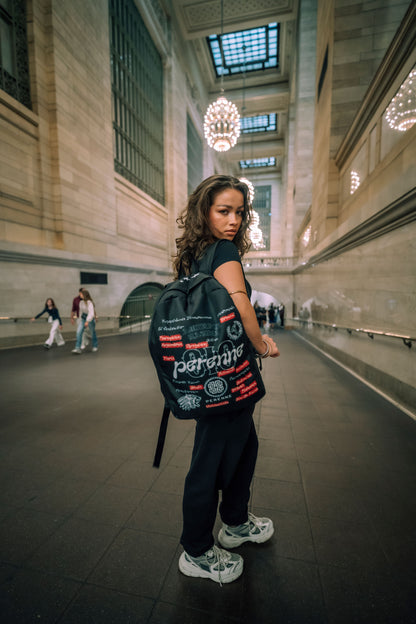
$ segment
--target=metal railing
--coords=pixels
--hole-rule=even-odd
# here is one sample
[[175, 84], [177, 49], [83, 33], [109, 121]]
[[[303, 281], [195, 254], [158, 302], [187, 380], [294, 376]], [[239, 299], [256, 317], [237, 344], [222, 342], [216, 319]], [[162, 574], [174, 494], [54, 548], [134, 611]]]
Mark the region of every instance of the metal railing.
[[274, 268], [289, 269], [293, 269], [297, 264], [297, 257], [288, 257], [278, 257], [256, 258], [246, 258], [242, 261], [245, 269], [267, 269]]
[[348, 326], [344, 326], [306, 319], [298, 317], [289, 318], [289, 320], [296, 322], [305, 327], [310, 325], [336, 330], [334, 331], [343, 330], [350, 334], [355, 333], [363, 333], [373, 340], [376, 335], [390, 338], [399, 339], [409, 348], [412, 348], [412, 343], [416, 341], [416, 337], [397, 333], [367, 328], [356, 328]]
[[[133, 320], [136, 319], [134, 322], [145, 320], [150, 320], [151, 315], [128, 315], [104, 316], [100, 315], [99, 317], [96, 317], [96, 321], [112, 320], [131, 319]], [[0, 322], [9, 321], [16, 322], [31, 322], [32, 317], [3, 316], [2, 316], [0, 316]], [[70, 323], [71, 321], [70, 317], [62, 317], [63, 321]], [[35, 321], [42, 321], [48, 322], [48, 318], [40, 318]]]
[[[41, 340], [41, 335], [48, 331], [48, 318], [38, 318], [35, 322], [31, 322], [31, 317], [9, 316], [0, 316], [0, 348], [4, 348], [34, 344]], [[143, 332], [149, 328], [151, 319], [151, 315], [115, 315], [101, 316], [97, 317], [96, 329], [97, 335], [102, 337]], [[69, 316], [61, 317], [63, 324], [62, 334], [66, 340], [75, 339], [76, 321], [73, 325]], [[120, 324], [121, 319], [124, 323]]]
[[[403, 344], [411, 349], [413, 342], [416, 342], [416, 337], [397, 333], [374, 329], [364, 328], [355, 328], [351, 326], [345, 326], [306, 319], [298, 317], [290, 317], [285, 320], [295, 322], [304, 327], [313, 326], [326, 328], [338, 331], [338, 330], [345, 331], [350, 335], [353, 333], [363, 333], [373, 340], [375, 336], [380, 336], [402, 340]], [[131, 331], [139, 325], [150, 323], [151, 315], [140, 316], [130, 315], [118, 316], [97, 316], [98, 328], [100, 321], [116, 321], [117, 325], [115, 329], [117, 333], [122, 333], [130, 329]], [[32, 317], [0, 316], [0, 324], [8, 322], [17, 323], [29, 323]], [[120, 320], [128, 321], [124, 326], [120, 327]], [[70, 317], [63, 317], [63, 321], [70, 323]], [[46, 318], [37, 320], [47, 322]], [[103, 329], [109, 329], [108, 327]]]

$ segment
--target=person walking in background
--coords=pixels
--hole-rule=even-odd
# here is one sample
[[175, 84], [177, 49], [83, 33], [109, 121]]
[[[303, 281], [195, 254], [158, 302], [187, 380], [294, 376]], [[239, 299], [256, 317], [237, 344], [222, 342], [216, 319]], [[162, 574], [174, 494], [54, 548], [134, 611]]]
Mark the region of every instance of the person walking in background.
[[256, 300], [253, 306], [256, 316], [257, 321], [260, 329], [262, 326], [261, 309], [257, 301]]
[[268, 315], [269, 327], [271, 331], [273, 331], [275, 327], [276, 319], [276, 309], [273, 304], [274, 303], [270, 303], [270, 305], [268, 309]]
[[[79, 326], [83, 322], [80, 316], [79, 307], [81, 299], [80, 294], [84, 288], [80, 287], [79, 290], [79, 294], [73, 299], [71, 313], [70, 317], [71, 319], [71, 324], [74, 324], [77, 320], [77, 331]], [[82, 337], [81, 350], [84, 350], [89, 343], [89, 339], [91, 336], [89, 329], [88, 328], [84, 330]]]
[[282, 302], [279, 306], [278, 310], [280, 321], [280, 325], [283, 329], [284, 327], [285, 307]]
[[[191, 464], [185, 482], [183, 501], [183, 530], [181, 540], [184, 550], [179, 559], [179, 570], [187, 576], [207, 578], [220, 583], [228, 583], [238, 578], [244, 569], [242, 556], [225, 550], [238, 547], [245, 542], [263, 543], [273, 535], [274, 529], [272, 519], [257, 517], [248, 511], [251, 483], [257, 458], [258, 440], [252, 416], [254, 409], [253, 404], [232, 412], [227, 411], [213, 416], [203, 416], [197, 420]], [[213, 175], [202, 182], [190, 196], [186, 208], [177, 221], [184, 234], [176, 240], [178, 251], [173, 263], [176, 279], [181, 274], [190, 275], [193, 261], [198, 262], [209, 245], [219, 240], [212, 264], [212, 275], [229, 293], [240, 314], [244, 330], [256, 352], [262, 357], [276, 357], [280, 354], [273, 339], [261, 333], [254, 309], [250, 302], [251, 289], [244, 275], [241, 258], [250, 246], [248, 231], [250, 220], [249, 188], [236, 177], [225, 175]], [[217, 538], [222, 548], [214, 544], [213, 530], [217, 512], [219, 490], [223, 491], [219, 509], [223, 524]]]
[[52, 298], [48, 298], [45, 303], [44, 309], [37, 315], [31, 319], [31, 323], [37, 319], [44, 314], [47, 313], [49, 314], [48, 321], [51, 325], [50, 332], [48, 338], [43, 345], [45, 349], [50, 349], [55, 339], [58, 346], [63, 346], [65, 342], [62, 335], [60, 330], [62, 329], [63, 325], [57, 308], [53, 299]]
[[85, 289], [81, 289], [79, 294], [80, 298], [79, 310], [79, 314], [81, 321], [78, 325], [77, 330], [75, 347], [71, 352], [75, 354], [81, 354], [82, 338], [86, 329], [89, 328], [91, 333], [92, 341], [92, 351], [95, 352], [98, 350], [98, 342], [95, 327], [95, 306], [89, 292]]

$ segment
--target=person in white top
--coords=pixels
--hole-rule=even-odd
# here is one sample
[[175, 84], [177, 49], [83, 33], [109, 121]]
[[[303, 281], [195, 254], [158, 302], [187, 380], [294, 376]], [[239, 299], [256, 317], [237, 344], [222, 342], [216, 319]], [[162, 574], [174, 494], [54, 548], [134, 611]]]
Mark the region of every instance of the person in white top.
[[76, 340], [75, 348], [71, 352], [75, 354], [81, 354], [82, 352], [81, 348], [83, 335], [86, 328], [90, 329], [92, 341], [92, 351], [95, 352], [98, 350], [98, 342], [95, 329], [95, 306], [90, 294], [87, 290], [83, 289], [80, 293], [79, 315], [82, 320], [77, 327]]

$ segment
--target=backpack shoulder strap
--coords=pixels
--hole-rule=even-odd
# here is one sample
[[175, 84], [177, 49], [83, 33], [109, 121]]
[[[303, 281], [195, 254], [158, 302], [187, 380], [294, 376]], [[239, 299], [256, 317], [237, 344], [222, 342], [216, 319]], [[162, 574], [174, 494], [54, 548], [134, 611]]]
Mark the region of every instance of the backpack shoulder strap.
[[170, 410], [169, 406], [166, 403], [164, 408], [160, 425], [159, 434], [155, 454], [154, 458], [153, 467], [159, 468], [164, 446]]
[[212, 265], [217, 247], [221, 240], [217, 240], [216, 242], [212, 244], [206, 249], [204, 254], [198, 263], [199, 267], [199, 271], [208, 274], [212, 275]]

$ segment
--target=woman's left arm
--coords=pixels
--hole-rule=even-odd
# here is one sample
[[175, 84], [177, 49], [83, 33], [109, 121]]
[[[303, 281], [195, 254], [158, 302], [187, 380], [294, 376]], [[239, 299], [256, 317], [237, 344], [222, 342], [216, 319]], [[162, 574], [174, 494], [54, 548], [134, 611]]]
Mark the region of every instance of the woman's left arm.
[[280, 353], [275, 342], [271, 337], [262, 334], [259, 327], [254, 309], [247, 294], [243, 272], [240, 263], [236, 261], [231, 261], [221, 264], [214, 272], [214, 277], [230, 294], [232, 299], [240, 314], [245, 331], [254, 348], [258, 354], [263, 355], [269, 349], [268, 355], [271, 357], [278, 357]]
[[62, 329], [63, 325], [59, 312], [60, 311], [56, 308], [57, 317], [59, 322], [59, 328]]

